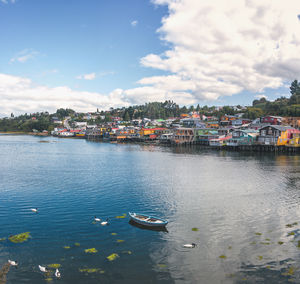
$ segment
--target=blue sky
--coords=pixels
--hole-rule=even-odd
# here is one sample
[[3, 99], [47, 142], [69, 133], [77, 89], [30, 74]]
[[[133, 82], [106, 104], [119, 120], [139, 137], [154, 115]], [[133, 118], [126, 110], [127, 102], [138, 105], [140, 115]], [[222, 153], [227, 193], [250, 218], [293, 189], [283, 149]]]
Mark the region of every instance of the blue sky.
[[[66, 1], [56, 0], [45, 1], [19, 0], [14, 4], [0, 4], [1, 39], [5, 44], [0, 46], [0, 72], [30, 78], [39, 84], [46, 84], [51, 87], [65, 85], [82, 90], [108, 93], [115, 88], [130, 88], [134, 86], [136, 81], [142, 77], [153, 74], [153, 70], [139, 66], [139, 59], [150, 52], [161, 53], [164, 49], [163, 43], [159, 40], [156, 30], [160, 25], [161, 18], [167, 13], [166, 7], [156, 6], [145, 0], [87, 0]], [[24, 50], [34, 53], [33, 58], [23, 63], [16, 62], [10, 63], [10, 59], [16, 57]], [[96, 72], [97, 80], [84, 80], [78, 81], [77, 76]], [[137, 21], [135, 27], [130, 23]]]
[[47, 110], [52, 111], [59, 107], [71, 107], [77, 110], [84, 111], [137, 104], [153, 101], [162, 101], [172, 99], [181, 105], [226, 105], [249, 104], [258, 97], [265, 96], [272, 100], [283, 95], [289, 96], [289, 84], [300, 72], [300, 58], [299, 54], [300, 40], [298, 13], [300, 6], [296, 0], [287, 7], [279, 1], [266, 0], [262, 5], [260, 0], [240, 1], [238, 6], [234, 0], [227, 0], [226, 5], [220, 0], [207, 1], [201, 0], [45, 0], [0, 0], [0, 34], [1, 38], [0, 53], [0, 114], [30, 112]]

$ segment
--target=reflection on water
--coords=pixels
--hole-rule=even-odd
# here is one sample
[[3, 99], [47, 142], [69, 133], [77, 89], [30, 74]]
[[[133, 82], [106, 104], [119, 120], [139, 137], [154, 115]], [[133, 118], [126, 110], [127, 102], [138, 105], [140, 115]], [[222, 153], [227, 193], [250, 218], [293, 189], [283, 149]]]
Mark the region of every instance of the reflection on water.
[[[24, 283], [37, 284], [46, 283], [46, 276], [38, 270], [38, 264], [47, 266], [52, 263], [60, 263], [62, 276], [59, 283], [175, 283], [281, 283], [300, 282], [299, 248], [300, 234], [300, 163], [299, 156], [268, 153], [250, 153], [215, 151], [198, 147], [181, 147], [171, 148], [146, 145], [110, 144], [90, 142], [84, 140], [45, 138], [22, 136], [0, 136], [0, 238], [23, 232], [30, 232], [32, 238], [21, 244], [14, 244], [6, 240], [0, 241], [0, 267], [10, 258], [18, 260], [20, 264], [18, 269], [11, 269], [7, 276], [7, 284]], [[167, 232], [141, 229], [128, 223], [129, 218], [115, 218], [131, 211], [153, 214], [169, 221]], [[94, 215], [104, 220], [109, 217], [109, 226], [93, 223]], [[184, 248], [185, 243], [197, 243], [194, 249]], [[85, 253], [85, 249], [96, 248], [97, 254]], [[112, 262], [106, 258], [114, 253], [119, 256]], [[39, 214], [32, 214], [29, 208], [39, 207]]]

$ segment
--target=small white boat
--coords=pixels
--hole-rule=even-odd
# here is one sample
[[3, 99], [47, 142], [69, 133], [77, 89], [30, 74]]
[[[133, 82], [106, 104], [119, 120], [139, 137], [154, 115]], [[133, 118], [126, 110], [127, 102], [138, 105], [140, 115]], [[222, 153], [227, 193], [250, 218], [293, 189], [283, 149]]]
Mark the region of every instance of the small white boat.
[[167, 225], [168, 223], [168, 222], [164, 220], [157, 217], [152, 216], [144, 214], [137, 213], [133, 213], [129, 212], [129, 216], [131, 217], [131, 220], [137, 223], [145, 226], [158, 227], [162, 227]]

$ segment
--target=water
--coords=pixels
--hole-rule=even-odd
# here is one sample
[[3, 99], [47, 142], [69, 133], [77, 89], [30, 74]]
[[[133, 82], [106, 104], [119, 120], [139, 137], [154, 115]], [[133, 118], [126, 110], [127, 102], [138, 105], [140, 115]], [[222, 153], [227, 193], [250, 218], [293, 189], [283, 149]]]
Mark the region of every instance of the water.
[[[0, 135], [0, 238], [15, 234], [29, 231], [32, 238], [21, 244], [14, 244], [8, 241], [0, 241], [0, 268], [8, 259], [19, 260], [18, 270], [12, 267], [7, 276], [7, 284], [73, 283], [281, 283], [300, 282], [300, 251], [297, 246], [300, 239], [300, 158], [296, 155], [253, 154], [247, 153], [210, 151], [197, 148], [171, 148], [152, 146], [105, 144], [72, 139], [41, 138], [28, 136], [12, 136]], [[167, 232], [144, 230], [128, 224], [128, 217], [120, 219], [114, 218], [129, 211], [150, 213], [168, 220]], [[62, 276], [61, 280], [46, 281], [47, 276], [38, 270], [38, 265], [46, 265], [59, 262]], [[94, 216], [104, 219], [110, 216], [110, 226], [92, 224]], [[185, 249], [181, 245], [191, 242], [198, 243], [195, 249]], [[83, 273], [79, 269], [98, 268], [97, 273]], [[114, 252], [120, 257], [111, 262], [105, 258]], [[96, 247], [98, 254], [88, 254], [83, 250]], [[39, 207], [39, 214], [32, 213], [29, 208]], [[285, 225], [299, 222], [290, 228]], [[198, 227], [198, 231], [191, 230]], [[63, 247], [70, 246], [70, 250]]]

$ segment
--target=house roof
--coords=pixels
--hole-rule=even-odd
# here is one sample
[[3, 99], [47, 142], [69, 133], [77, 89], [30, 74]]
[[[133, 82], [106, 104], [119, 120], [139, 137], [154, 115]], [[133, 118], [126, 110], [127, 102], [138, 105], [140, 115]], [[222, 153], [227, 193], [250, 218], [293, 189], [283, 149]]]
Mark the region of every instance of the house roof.
[[280, 131], [292, 130], [296, 129], [290, 126], [274, 125], [267, 125], [267, 126], [260, 128], [263, 129], [267, 127], [275, 128], [276, 129]]

